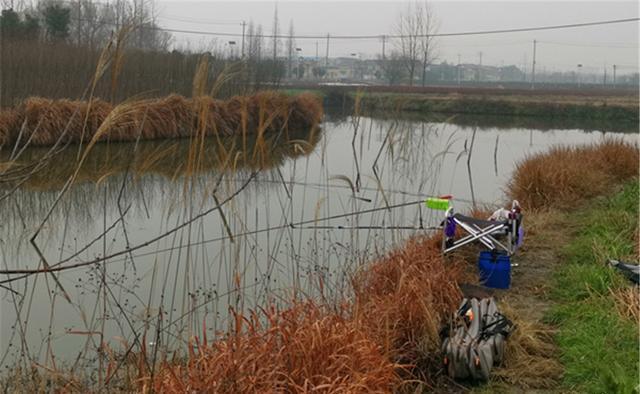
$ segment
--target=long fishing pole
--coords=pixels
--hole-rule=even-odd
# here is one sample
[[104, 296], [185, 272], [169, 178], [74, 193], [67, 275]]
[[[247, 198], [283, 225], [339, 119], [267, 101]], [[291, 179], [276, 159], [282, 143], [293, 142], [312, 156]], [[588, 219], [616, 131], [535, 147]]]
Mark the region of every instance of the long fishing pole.
[[331, 226], [324, 226], [321, 225], [317, 226], [302, 226], [304, 227], [295, 226], [292, 228], [299, 230], [368, 230], [372, 229], [385, 230], [437, 230], [441, 227], [432, 226], [428, 227], [420, 226], [360, 226], [345, 226], [341, 225]]

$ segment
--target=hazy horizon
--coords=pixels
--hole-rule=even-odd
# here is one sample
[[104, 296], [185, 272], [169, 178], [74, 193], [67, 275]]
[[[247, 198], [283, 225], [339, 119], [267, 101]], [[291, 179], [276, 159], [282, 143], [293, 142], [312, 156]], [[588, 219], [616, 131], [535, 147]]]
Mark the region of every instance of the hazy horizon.
[[[638, 72], [638, 43], [639, 25], [637, 21], [624, 23], [557, 30], [438, 38], [439, 61], [456, 62], [477, 64], [482, 56], [482, 65], [516, 65], [527, 69], [532, 61], [533, 39], [537, 40], [537, 66], [541, 72], [574, 70], [577, 64], [583, 64], [583, 72], [598, 72], [616, 65], [619, 73]], [[610, 2], [577, 2], [573, 1], [555, 2], [435, 1], [430, 2], [440, 23], [439, 33], [446, 33], [554, 25], [638, 17], [639, 7], [637, 2], [630, 1]], [[279, 1], [278, 6], [280, 34], [287, 34], [291, 20], [297, 35], [375, 35], [392, 34], [399, 14], [410, 2], [392, 1]], [[157, 2], [158, 23], [164, 28], [238, 34], [242, 33], [241, 20], [262, 25], [264, 34], [271, 34], [276, 1], [184, 1]], [[348, 56], [355, 53], [362, 58], [371, 58], [382, 52], [382, 41], [378, 38], [360, 40], [354, 39], [330, 40], [329, 57]], [[219, 46], [235, 38], [215, 37], [195, 34], [173, 33], [175, 46], [196, 48], [212, 47], [214, 41]], [[315, 56], [317, 42], [319, 55], [324, 58], [327, 39], [300, 39], [296, 42], [302, 56]], [[387, 52], [394, 46], [387, 42]]]

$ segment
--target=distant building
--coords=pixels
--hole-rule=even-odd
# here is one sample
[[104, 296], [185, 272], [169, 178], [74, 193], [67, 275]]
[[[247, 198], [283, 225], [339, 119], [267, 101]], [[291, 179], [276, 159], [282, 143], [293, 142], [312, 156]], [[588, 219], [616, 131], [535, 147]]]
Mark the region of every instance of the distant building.
[[[338, 82], [355, 82], [386, 83], [381, 60], [375, 59], [360, 59], [356, 57], [337, 57], [326, 60], [326, 58], [300, 58], [297, 65], [300, 69], [299, 77], [291, 77], [295, 79], [309, 81]], [[520, 82], [524, 80], [524, 73], [515, 65], [502, 66], [502, 67], [472, 64], [454, 64], [443, 62], [443, 63], [428, 65], [425, 75], [426, 84], [443, 83], [456, 83], [458, 79], [462, 82]], [[422, 80], [422, 70], [421, 64], [416, 67], [414, 78], [414, 85]]]

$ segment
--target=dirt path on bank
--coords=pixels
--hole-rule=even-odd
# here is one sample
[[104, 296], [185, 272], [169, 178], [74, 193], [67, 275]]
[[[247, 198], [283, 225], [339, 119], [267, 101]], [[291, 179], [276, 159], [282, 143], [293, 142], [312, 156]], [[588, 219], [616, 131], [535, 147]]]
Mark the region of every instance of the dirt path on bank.
[[[559, 350], [553, 340], [554, 327], [544, 322], [544, 318], [554, 304], [551, 297], [554, 275], [562, 259], [562, 250], [571, 240], [576, 231], [568, 213], [555, 211], [525, 212], [524, 220], [525, 232], [524, 244], [512, 259], [512, 271], [511, 286], [509, 290], [487, 289], [496, 298], [503, 313], [516, 324], [516, 328], [507, 342], [504, 366], [494, 367], [489, 383], [454, 381], [444, 375], [434, 388], [424, 390], [424, 392], [469, 393], [479, 394], [498, 393], [556, 393], [561, 391], [559, 387], [562, 373], [562, 366], [559, 360]], [[472, 248], [461, 252], [466, 260], [470, 262], [468, 269], [477, 276], [476, 258], [480, 248]]]
[[553, 305], [550, 294], [553, 283], [553, 276], [562, 260], [561, 254], [564, 246], [570, 242], [574, 230], [567, 213], [555, 211], [541, 211], [527, 214], [524, 219], [525, 233], [524, 244], [521, 249], [513, 258], [511, 288], [507, 290], [495, 290], [494, 294], [505, 314], [515, 323], [516, 329], [507, 342], [507, 357], [504, 367], [495, 367], [489, 384], [470, 387], [470, 391], [484, 393], [557, 393], [561, 377], [562, 367], [559, 361], [559, 351], [553, 340], [554, 327], [544, 322], [544, 317]]
[[540, 321], [551, 305], [549, 293], [553, 278], [553, 273], [561, 259], [560, 255], [562, 247], [570, 241], [572, 232], [567, 214], [558, 212], [539, 212], [525, 216], [524, 223], [526, 232], [524, 245], [511, 261], [518, 266], [512, 267], [512, 281], [510, 290], [499, 292], [500, 300], [507, 303], [526, 319]]

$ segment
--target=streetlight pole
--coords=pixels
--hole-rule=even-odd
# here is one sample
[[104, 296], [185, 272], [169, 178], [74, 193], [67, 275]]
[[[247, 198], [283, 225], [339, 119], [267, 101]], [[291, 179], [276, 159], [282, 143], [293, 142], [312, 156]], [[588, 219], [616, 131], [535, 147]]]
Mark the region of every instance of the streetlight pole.
[[356, 81], [356, 69], [357, 53], [351, 53], [350, 55], [354, 60], [352, 64], [352, 80]]
[[241, 57], [244, 58], [245, 54], [245, 35], [246, 21], [243, 20], [242, 23], [242, 34], [241, 53]]
[[535, 81], [536, 61], [536, 47], [537, 41], [535, 40], [533, 40], [533, 55], [532, 70], [531, 85], [531, 89], [533, 90], [535, 86]]
[[460, 62], [461, 56], [459, 53], [457, 56], [458, 61], [457, 64], [457, 85], [460, 86], [461, 82], [460, 73], [461, 75], [461, 69], [460, 71], [461, 66]]
[[578, 88], [582, 87], [581, 86], [580, 71], [583, 66], [582, 64], [577, 64], [577, 78]]
[[236, 41], [228, 41], [229, 47], [229, 59], [232, 60], [233, 58], [233, 47], [236, 43]]
[[298, 47], [296, 48], [295, 48], [297, 56], [296, 57], [296, 78], [299, 79], [300, 79], [299, 70], [300, 72], [300, 63], [301, 57], [299, 54], [302, 50], [303, 49]]

